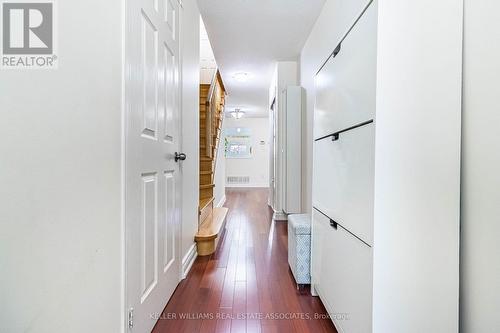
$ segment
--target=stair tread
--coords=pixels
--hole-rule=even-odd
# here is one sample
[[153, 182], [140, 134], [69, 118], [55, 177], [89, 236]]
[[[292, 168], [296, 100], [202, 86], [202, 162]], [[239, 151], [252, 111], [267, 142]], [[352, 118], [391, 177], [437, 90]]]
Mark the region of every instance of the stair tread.
[[200, 185], [200, 189], [212, 188], [215, 187], [215, 184], [211, 183], [211, 184]]
[[224, 207], [218, 207], [213, 209], [213, 211], [200, 226], [195, 238], [196, 241], [204, 241], [214, 239], [217, 237], [223, 228], [226, 217], [228, 212], [228, 208]]
[[200, 174], [205, 175], [209, 174], [213, 174], [213, 171], [200, 171]]

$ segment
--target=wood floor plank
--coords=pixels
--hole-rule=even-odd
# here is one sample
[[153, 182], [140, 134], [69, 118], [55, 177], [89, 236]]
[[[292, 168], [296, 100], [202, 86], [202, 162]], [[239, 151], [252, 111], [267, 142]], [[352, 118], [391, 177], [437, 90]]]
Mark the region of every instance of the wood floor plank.
[[217, 317], [221, 298], [224, 279], [226, 271], [225, 268], [216, 268], [215, 272], [213, 275], [213, 283], [211, 286], [211, 292], [207, 306], [206, 312], [209, 316], [209, 318], [203, 319], [200, 329], [200, 333], [213, 333], [216, 331], [217, 323]]
[[[226, 230], [215, 253], [210, 256], [197, 258], [187, 278], [180, 283], [153, 330], [153, 333], [228, 333], [232, 332], [263, 333], [289, 333], [316, 332], [337, 333], [330, 319], [323, 319], [327, 312], [318, 297], [312, 297], [308, 287], [299, 292], [288, 266], [287, 255], [287, 223], [272, 221], [272, 211], [267, 204], [268, 189], [246, 189], [228, 188], [226, 192], [227, 199], [224, 206], [229, 208]], [[311, 319], [304, 319], [306, 315]]]
[[245, 319], [246, 311], [246, 281], [236, 281], [235, 284], [234, 299], [232, 316], [231, 327], [231, 333], [246, 333], [246, 317]]
[[233, 232], [235, 235], [232, 240], [229, 255], [226, 271], [225, 279], [223, 289], [220, 307], [227, 308], [232, 308], [234, 296], [234, 289], [236, 274], [236, 269], [238, 257], [238, 247], [239, 243], [237, 235], [239, 233], [240, 221], [238, 218], [232, 217], [231, 224], [231, 228], [234, 228]]
[[[220, 316], [221, 317], [217, 320], [216, 329], [215, 333], [230, 333], [231, 331], [231, 322], [232, 308], [219, 308]], [[189, 332], [184, 332], [187, 333]]]

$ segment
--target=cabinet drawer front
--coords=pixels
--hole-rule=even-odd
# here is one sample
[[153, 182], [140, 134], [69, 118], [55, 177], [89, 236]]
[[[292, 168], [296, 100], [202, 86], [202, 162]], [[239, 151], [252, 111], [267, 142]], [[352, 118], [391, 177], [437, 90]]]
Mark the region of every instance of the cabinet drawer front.
[[313, 189], [313, 206], [325, 214], [368, 244], [372, 246], [373, 240], [374, 170], [374, 147], [375, 125], [371, 123], [340, 134], [338, 140], [334, 141], [328, 138], [314, 142]]
[[[370, 333], [372, 329], [372, 249], [338, 225], [336, 229], [330, 226], [330, 222], [328, 218], [314, 209], [313, 216], [313, 247], [320, 245], [321, 249], [320, 262], [315, 259], [313, 261], [313, 280], [320, 297], [330, 314], [336, 326], [346, 333]], [[314, 244], [317, 238], [320, 238], [320, 244]], [[321, 236], [316, 232], [322, 232]], [[320, 250], [316, 247], [315, 252]]]
[[316, 99], [314, 121], [314, 138], [317, 139], [375, 118], [376, 86], [376, 60], [377, 16], [376, 3], [372, 3], [341, 44], [340, 51], [335, 57], [331, 57], [316, 77]]

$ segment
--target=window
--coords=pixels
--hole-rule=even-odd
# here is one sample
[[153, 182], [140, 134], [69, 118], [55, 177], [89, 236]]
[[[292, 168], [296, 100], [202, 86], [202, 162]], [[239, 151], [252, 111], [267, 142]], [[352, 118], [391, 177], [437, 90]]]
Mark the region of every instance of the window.
[[252, 158], [252, 142], [251, 129], [247, 128], [227, 128], [225, 131], [225, 154], [226, 158]]

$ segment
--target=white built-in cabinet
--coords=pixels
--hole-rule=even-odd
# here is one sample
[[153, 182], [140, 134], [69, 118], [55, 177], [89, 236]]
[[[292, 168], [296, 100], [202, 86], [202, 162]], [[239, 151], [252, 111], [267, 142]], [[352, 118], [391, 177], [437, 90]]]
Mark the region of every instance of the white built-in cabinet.
[[377, 13], [375, 4], [371, 4], [321, 69], [316, 77], [316, 94], [314, 131], [313, 190], [313, 282], [316, 291], [322, 299], [339, 331], [357, 333], [371, 333], [372, 302], [373, 228], [375, 130], [376, 88], [376, 58]]
[[315, 252], [312, 275], [314, 276], [314, 285], [337, 328], [341, 332], [366, 333], [371, 331], [372, 289], [372, 249], [364, 243], [348, 230], [339, 224], [334, 222], [325, 215], [313, 209], [314, 229], [314, 252]]
[[[446, 234], [441, 242], [432, 235], [432, 228], [426, 231], [411, 223], [413, 216], [400, 219], [397, 232], [389, 235], [387, 224], [393, 221], [392, 213], [404, 216], [404, 210], [411, 212], [422, 198], [414, 196], [404, 197], [405, 193], [428, 195], [424, 189], [432, 190], [436, 183], [418, 182], [414, 166], [408, 164], [407, 171], [393, 187], [402, 189], [399, 193], [392, 193], [391, 187], [396, 178], [377, 176], [377, 168], [392, 168], [391, 163], [398, 165], [408, 163], [403, 157], [389, 152], [387, 146], [376, 145], [376, 138], [388, 135], [399, 136], [404, 143], [407, 135], [387, 110], [378, 108], [386, 95], [397, 94], [397, 90], [391, 91], [381, 90], [385, 95], [378, 92], [378, 84], [387, 80], [386, 76], [378, 77], [377, 66], [384, 65], [386, 50], [378, 50], [378, 4], [376, 0], [369, 3], [352, 18], [351, 23], [337, 45], [332, 45], [333, 52], [317, 73], [315, 83], [312, 234], [312, 286], [323, 302], [340, 333], [393, 333], [422, 331], [412, 323], [412, 318], [421, 316], [422, 322], [426, 320], [425, 308], [432, 312], [432, 305], [440, 303], [450, 305], [432, 320], [435, 327], [447, 327], [443, 332], [454, 332], [449, 327], [454, 327], [453, 319], [458, 315], [458, 289], [450, 288], [440, 294], [429, 292], [437, 284], [449, 281], [453, 286], [458, 280], [458, 236], [458, 219], [452, 208], [450, 215], [442, 214], [434, 224], [444, 226]], [[435, 249], [436, 253], [446, 252], [450, 261], [442, 265], [433, 263], [440, 258], [425, 257], [412, 248]], [[416, 290], [391, 293], [413, 283], [407, 279], [401, 280], [407, 273], [406, 267], [417, 267], [414, 273]], [[454, 153], [459, 144], [459, 129], [449, 132], [454, 140], [447, 141], [448, 146], [441, 145], [442, 150], [449, 149]], [[421, 313], [408, 312], [408, 317], [392, 318], [387, 308], [396, 313], [405, 307], [422, 309]], [[390, 193], [392, 197], [402, 196], [402, 200], [391, 205], [386, 197], [377, 197], [377, 193]], [[449, 162], [451, 175], [459, 175], [459, 159]], [[451, 203], [449, 207], [459, 207], [457, 192], [442, 201]], [[457, 178], [449, 177], [453, 180], [442, 185], [459, 192]], [[422, 163], [427, 162], [426, 151], [420, 153], [417, 139], [414, 153], [422, 155]], [[460, 110], [456, 108], [457, 114], [449, 113], [450, 123], [455, 126]], [[412, 125], [426, 131], [425, 121]], [[400, 104], [397, 112], [405, 112], [408, 104]], [[440, 138], [437, 132], [429, 132], [438, 142]], [[380, 127], [377, 119], [380, 110], [383, 115]], [[451, 96], [459, 101], [459, 89]], [[400, 267], [394, 265], [397, 260], [403, 263]], [[433, 278], [433, 274], [442, 274], [439, 279]], [[377, 328], [373, 323], [378, 313]], [[446, 166], [437, 164], [435, 170]], [[426, 294], [420, 298], [413, 293]], [[418, 207], [422, 211], [431, 207]], [[432, 223], [422, 220], [422, 225]], [[384, 282], [394, 280], [392, 285]], [[400, 242], [393, 239], [401, 236]], [[429, 271], [438, 267], [439, 271]], [[379, 276], [374, 276], [374, 268]], [[416, 103], [408, 99], [407, 103]]]
[[270, 203], [275, 213], [273, 217], [277, 220], [285, 220], [288, 214], [301, 213], [302, 187], [302, 114], [304, 104], [304, 89], [297, 85], [297, 63], [292, 61], [277, 63], [273, 80], [270, 89], [269, 99], [270, 107], [271, 131], [270, 131], [272, 146], [270, 150]]

